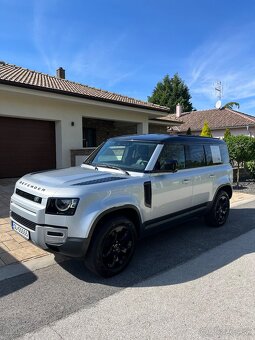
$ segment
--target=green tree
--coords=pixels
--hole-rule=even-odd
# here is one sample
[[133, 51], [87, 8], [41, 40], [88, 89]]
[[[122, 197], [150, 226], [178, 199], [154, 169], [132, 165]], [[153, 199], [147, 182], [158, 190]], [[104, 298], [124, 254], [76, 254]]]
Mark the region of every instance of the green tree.
[[212, 137], [212, 134], [209, 126], [207, 120], [206, 122], [205, 120], [204, 125], [201, 132], [200, 136], [207, 137]]
[[186, 135], [192, 135], [192, 132], [190, 126], [187, 130]]
[[224, 108], [233, 109], [234, 106], [236, 106], [238, 110], [240, 108], [240, 104], [237, 102], [230, 102], [226, 103], [223, 107]]
[[240, 166], [243, 162], [247, 162], [255, 159], [255, 140], [254, 138], [242, 135], [235, 136], [231, 135], [226, 140], [229, 152], [230, 160], [236, 162], [237, 166], [237, 177], [236, 181], [237, 183], [237, 187], [239, 187], [240, 170]]
[[190, 103], [191, 96], [188, 88], [183, 81], [179, 76], [177, 72], [171, 79], [167, 74], [163, 79], [163, 80], [157, 83], [156, 87], [155, 87], [151, 96], [148, 96], [148, 101], [160, 105], [165, 106], [170, 108], [170, 112], [174, 113], [176, 109], [176, 105], [179, 103], [182, 107], [183, 111], [186, 112], [194, 110], [191, 101]]
[[226, 128], [224, 135], [224, 138], [223, 138], [226, 142], [226, 140], [230, 135], [231, 137], [231, 132], [229, 128]]

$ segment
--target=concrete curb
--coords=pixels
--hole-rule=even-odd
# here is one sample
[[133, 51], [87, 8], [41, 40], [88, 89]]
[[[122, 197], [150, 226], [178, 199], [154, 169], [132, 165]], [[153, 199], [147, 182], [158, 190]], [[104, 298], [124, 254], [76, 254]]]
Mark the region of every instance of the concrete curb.
[[55, 258], [54, 254], [50, 254], [39, 258], [32, 259], [24, 262], [10, 264], [0, 268], [0, 281], [2, 281], [13, 277], [31, 272], [33, 272], [36, 270], [44, 268], [55, 264], [61, 261], [61, 260], [56, 261]]

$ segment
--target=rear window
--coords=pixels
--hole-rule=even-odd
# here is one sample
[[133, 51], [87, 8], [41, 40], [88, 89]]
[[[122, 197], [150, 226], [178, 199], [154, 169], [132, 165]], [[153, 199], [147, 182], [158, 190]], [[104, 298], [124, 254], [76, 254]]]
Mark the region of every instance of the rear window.
[[204, 146], [206, 155], [206, 161], [207, 165], [227, 164], [228, 162], [229, 164], [229, 159], [227, 147], [225, 144], [217, 144], [213, 145], [206, 145]]

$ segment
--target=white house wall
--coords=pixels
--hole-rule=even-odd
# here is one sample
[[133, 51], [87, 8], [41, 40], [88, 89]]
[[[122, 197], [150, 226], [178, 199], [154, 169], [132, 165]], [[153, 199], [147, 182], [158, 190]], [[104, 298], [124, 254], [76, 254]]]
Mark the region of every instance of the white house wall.
[[[139, 133], [148, 133], [148, 116], [153, 116], [153, 112], [149, 112], [142, 109], [117, 105], [108, 104], [100, 102], [93, 101], [93, 105], [87, 102], [89, 100], [78, 99], [62, 95], [48, 93], [40, 91], [11, 87], [13, 86], [0, 85], [0, 116], [18, 118], [37, 119], [55, 121], [56, 133], [56, 160], [57, 168], [67, 167], [70, 166], [70, 149], [82, 149], [82, 118], [85, 117], [100, 119], [105, 119], [117, 121], [137, 123]], [[154, 112], [154, 116], [160, 115]]]

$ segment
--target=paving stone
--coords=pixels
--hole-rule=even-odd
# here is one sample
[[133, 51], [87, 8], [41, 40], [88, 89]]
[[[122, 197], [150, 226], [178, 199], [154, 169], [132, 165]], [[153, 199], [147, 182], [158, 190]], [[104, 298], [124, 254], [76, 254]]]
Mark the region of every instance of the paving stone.
[[10, 232], [11, 230], [11, 228], [9, 224], [0, 224], [0, 233]]
[[16, 241], [12, 239], [13, 240], [10, 240], [2, 243], [8, 248], [8, 249], [12, 251], [13, 250], [15, 250], [22, 247], [22, 245]]
[[12, 236], [10, 235], [7, 234], [9, 233], [1, 233], [0, 236], [0, 242], [2, 242], [7, 241], [12, 239]]
[[12, 237], [12, 238], [16, 241], [21, 244], [22, 242], [22, 244], [25, 243], [29, 245], [31, 243], [29, 242], [24, 238], [15, 232], [14, 236], [13, 234]]

